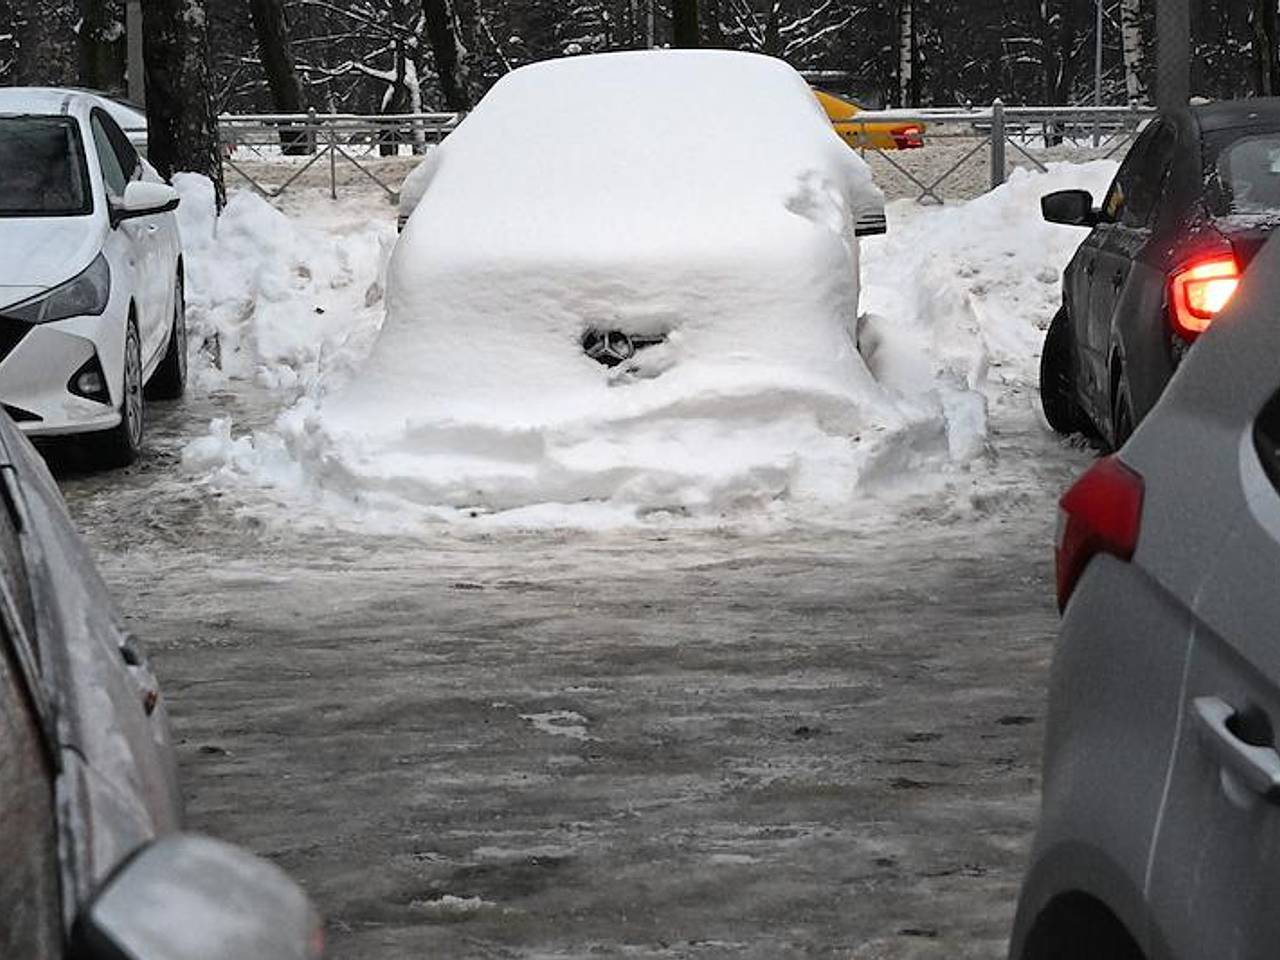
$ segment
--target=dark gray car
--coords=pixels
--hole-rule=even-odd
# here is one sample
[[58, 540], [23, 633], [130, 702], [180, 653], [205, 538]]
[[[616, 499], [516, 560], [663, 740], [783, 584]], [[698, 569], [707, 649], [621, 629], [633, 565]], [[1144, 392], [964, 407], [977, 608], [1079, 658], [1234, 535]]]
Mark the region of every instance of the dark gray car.
[[1191, 343], [1207, 328], [1235, 288], [1241, 274], [1280, 219], [1280, 97], [1207, 104], [1165, 114], [1152, 121], [1138, 137], [1097, 210], [1085, 191], [1065, 191], [1044, 197], [1044, 214], [1051, 221], [1093, 227], [1063, 274], [1063, 305], [1049, 329], [1042, 355], [1041, 392], [1046, 418], [1059, 433], [1082, 431], [1098, 434], [1113, 448], [1121, 445], [1158, 399]]
[[4, 960], [246, 960], [313, 960], [322, 951], [318, 919], [301, 891], [275, 867], [215, 840], [178, 833], [181, 812], [164, 703], [143, 651], [125, 627], [67, 513], [58, 490], [37, 454], [4, 413], [0, 413], [0, 957]]
[[1189, 352], [1163, 399], [1117, 455], [1098, 461], [1063, 498], [1057, 549], [1059, 598], [1065, 613], [1051, 679], [1040, 826], [1014, 929], [1010, 956], [1016, 959], [1144, 957], [1177, 960], [1272, 957], [1280, 946], [1280, 764], [1275, 742], [1280, 709], [1280, 511], [1280, 242], [1271, 241], [1254, 260], [1233, 302]]

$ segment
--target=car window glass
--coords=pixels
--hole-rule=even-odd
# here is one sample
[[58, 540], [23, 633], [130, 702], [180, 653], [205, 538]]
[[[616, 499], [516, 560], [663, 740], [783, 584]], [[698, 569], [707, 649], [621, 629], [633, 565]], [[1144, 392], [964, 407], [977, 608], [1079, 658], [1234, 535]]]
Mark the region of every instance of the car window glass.
[[1140, 166], [1135, 169], [1131, 178], [1129, 194], [1120, 220], [1125, 224], [1132, 227], [1143, 227], [1151, 222], [1162, 193], [1173, 160], [1176, 147], [1176, 134], [1172, 126], [1163, 122], [1155, 132]]
[[62, 956], [56, 821], [52, 773], [39, 722], [15, 654], [7, 624], [0, 617], [0, 918], [0, 957], [28, 960], [58, 960]]
[[121, 168], [127, 180], [131, 180], [139, 178], [141, 174], [141, 166], [138, 154], [126, 135], [113, 118], [103, 111], [100, 115], [102, 127], [105, 131], [109, 142], [118, 159]]
[[91, 121], [94, 144], [102, 170], [103, 179], [108, 193], [117, 199], [123, 195], [128, 179], [112, 146], [98, 114], [94, 114]]
[[1145, 152], [1152, 130], [1149, 128], [1139, 136], [1122, 163], [1104, 199], [1103, 211], [1108, 220], [1118, 221], [1123, 213], [1128, 193], [1128, 186], [1132, 178], [1133, 172]]
[[0, 217], [38, 217], [83, 215], [92, 212], [92, 201], [79, 125], [67, 117], [14, 116], [0, 119]]
[[1280, 210], [1280, 131], [1228, 131], [1215, 135], [1213, 164], [1210, 181], [1210, 202], [1218, 215], [1273, 213]]
[[1151, 189], [1148, 168], [1156, 138], [1167, 125], [1157, 122], [1147, 127], [1138, 138], [1123, 162], [1104, 201], [1103, 210], [1109, 220], [1132, 226], [1145, 225], [1155, 198]]

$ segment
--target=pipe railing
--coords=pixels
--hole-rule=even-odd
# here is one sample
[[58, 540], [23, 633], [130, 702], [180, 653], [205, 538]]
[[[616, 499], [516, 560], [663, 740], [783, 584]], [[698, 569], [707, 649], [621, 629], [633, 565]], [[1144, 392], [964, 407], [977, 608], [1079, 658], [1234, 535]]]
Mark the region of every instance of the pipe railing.
[[[1035, 150], [1068, 143], [1087, 147], [1104, 158], [1116, 155], [1156, 111], [1142, 106], [1010, 106], [997, 99], [989, 106], [862, 111], [840, 124], [843, 129], [863, 130], [853, 144], [864, 153], [875, 153], [919, 190], [917, 201], [943, 202], [941, 187], [985, 150], [989, 164], [988, 188], [993, 189], [1006, 181], [1010, 150], [1040, 170], [1047, 169]], [[379, 154], [396, 156], [406, 146], [417, 154], [448, 136], [462, 120], [462, 113], [428, 112], [379, 115], [327, 114], [312, 110], [306, 113], [224, 114], [217, 119], [227, 165], [264, 196], [278, 197], [318, 163], [327, 160], [330, 196], [337, 197], [339, 162], [351, 164], [394, 200], [398, 197], [397, 187], [387, 184], [374, 172], [373, 161]], [[898, 152], [877, 146], [868, 129], [872, 124], [925, 125], [924, 149], [950, 141], [957, 144], [958, 156], [941, 175], [924, 176], [912, 171]], [[267, 186], [244, 169], [253, 159], [274, 160], [282, 154], [307, 158], [279, 186]]]

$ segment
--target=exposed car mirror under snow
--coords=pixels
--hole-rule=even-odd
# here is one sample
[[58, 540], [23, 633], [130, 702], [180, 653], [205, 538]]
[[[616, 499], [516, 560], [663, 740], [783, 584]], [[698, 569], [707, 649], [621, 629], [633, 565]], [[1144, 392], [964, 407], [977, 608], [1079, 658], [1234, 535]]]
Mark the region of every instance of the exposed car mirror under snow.
[[180, 196], [174, 188], [165, 184], [145, 181], [133, 181], [128, 184], [119, 204], [112, 205], [112, 221], [114, 226], [125, 220], [161, 214], [176, 210], [180, 203]]

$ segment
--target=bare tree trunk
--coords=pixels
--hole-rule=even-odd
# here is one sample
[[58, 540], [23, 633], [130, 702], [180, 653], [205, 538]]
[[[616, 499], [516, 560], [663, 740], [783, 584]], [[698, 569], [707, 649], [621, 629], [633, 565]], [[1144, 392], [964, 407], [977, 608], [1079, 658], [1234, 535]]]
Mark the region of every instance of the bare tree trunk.
[[1261, 96], [1273, 96], [1280, 92], [1280, 70], [1277, 59], [1277, 6], [1275, 0], [1255, 0], [1253, 19], [1254, 43], [1253, 43], [1255, 66], [1257, 74], [1256, 91]]
[[704, 0], [701, 6], [701, 15], [703, 23], [703, 34], [706, 38], [709, 46], [713, 48], [726, 48], [726, 42], [721, 15], [721, 0]]
[[899, 104], [903, 107], [918, 106], [919, 86], [916, 74], [916, 28], [914, 12], [914, 0], [899, 0]]
[[422, 0], [426, 34], [430, 45], [446, 109], [453, 112], [463, 112], [470, 109], [471, 104], [451, 0]]
[[79, 34], [79, 73], [81, 86], [117, 95], [124, 92], [125, 84], [126, 37], [123, 6], [118, 0], [79, 0], [80, 25]]
[[179, 170], [203, 174], [213, 181], [219, 210], [225, 203], [225, 186], [212, 93], [207, 24], [203, 0], [146, 0], [143, 9], [144, 55], [146, 71], [149, 160], [166, 179]]
[[1122, 45], [1126, 84], [1126, 93], [1129, 104], [1140, 103], [1146, 99], [1146, 92], [1142, 79], [1145, 55], [1142, 39], [1141, 22], [1141, 0], [1121, 0], [1121, 12]]
[[[297, 114], [305, 110], [303, 89], [297, 73], [290, 45], [289, 25], [282, 0], [250, 0], [250, 12], [264, 73], [271, 93], [275, 110], [280, 113]], [[312, 152], [305, 133], [295, 129], [281, 128], [280, 133], [281, 150], [288, 155]]]
[[700, 46], [698, 0], [673, 0], [672, 7], [673, 41], [673, 47], [680, 48], [696, 48]]

